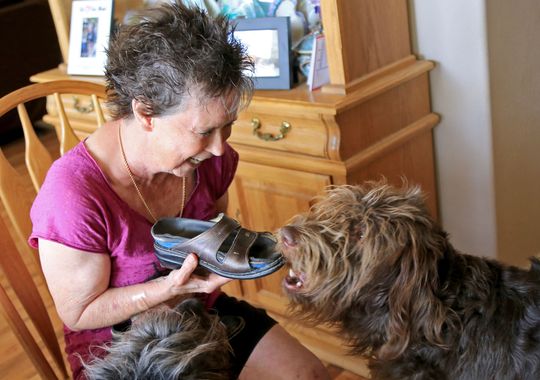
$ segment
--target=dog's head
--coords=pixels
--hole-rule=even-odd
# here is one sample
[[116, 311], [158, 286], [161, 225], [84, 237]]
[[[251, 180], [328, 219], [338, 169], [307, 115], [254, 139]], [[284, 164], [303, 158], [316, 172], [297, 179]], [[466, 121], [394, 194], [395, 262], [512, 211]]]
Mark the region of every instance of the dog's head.
[[426, 208], [423, 195], [417, 187], [396, 188], [384, 183], [366, 183], [362, 186], [339, 186], [329, 189], [326, 194], [315, 203], [307, 213], [297, 216], [278, 232], [279, 246], [287, 260], [290, 270], [284, 281], [284, 288], [290, 300], [290, 305], [301, 318], [316, 322], [327, 322], [345, 325], [359, 322], [365, 317], [364, 333], [380, 337], [374, 345], [386, 346], [389, 355], [397, 354], [409, 340], [411, 334], [415, 334], [413, 324], [422, 323], [419, 319], [425, 319], [429, 331], [418, 332], [436, 340], [440, 332], [443, 317], [434, 295], [438, 286], [437, 269], [438, 262], [446, 248], [446, 235], [433, 221]]
[[184, 379], [229, 380], [230, 358], [230, 348], [227, 328], [216, 314], [208, 313], [200, 301], [195, 299], [186, 299], [174, 308], [162, 307], [153, 308], [139, 315], [131, 324], [131, 328], [124, 332], [114, 334], [112, 343], [102, 348], [107, 355], [102, 358], [96, 357], [90, 364], [85, 365], [85, 374], [88, 379]]

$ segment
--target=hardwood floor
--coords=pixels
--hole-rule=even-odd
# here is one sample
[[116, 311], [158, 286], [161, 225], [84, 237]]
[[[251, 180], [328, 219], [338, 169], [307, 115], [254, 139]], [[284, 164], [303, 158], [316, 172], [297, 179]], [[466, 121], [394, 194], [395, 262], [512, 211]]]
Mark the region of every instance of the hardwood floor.
[[[39, 379], [40, 378], [3, 316], [0, 313], [0, 379], [13, 380]], [[24, 257], [25, 261], [31, 270], [31, 272], [43, 295], [47, 300], [46, 304], [55, 324], [57, 335], [60, 340], [63, 341], [62, 325], [54, 309], [54, 305], [48, 294], [39, 269], [30, 257]], [[8, 159], [17, 169], [20, 173], [24, 173], [24, 141], [20, 139], [1, 147], [5, 155]], [[368, 380], [363, 377], [337, 367], [332, 365], [326, 365], [333, 380]], [[58, 151], [56, 139], [52, 132], [48, 132], [43, 135], [50, 153], [56, 156]], [[15, 302], [18, 309], [23, 310], [16, 300], [12, 291], [3, 274], [4, 273], [0, 273], [0, 281], [7, 291], [11, 298]], [[0, 214], [5, 219], [5, 210], [0, 206]], [[28, 177], [27, 185], [30, 189], [32, 185]], [[24, 321], [28, 321], [27, 317]]]

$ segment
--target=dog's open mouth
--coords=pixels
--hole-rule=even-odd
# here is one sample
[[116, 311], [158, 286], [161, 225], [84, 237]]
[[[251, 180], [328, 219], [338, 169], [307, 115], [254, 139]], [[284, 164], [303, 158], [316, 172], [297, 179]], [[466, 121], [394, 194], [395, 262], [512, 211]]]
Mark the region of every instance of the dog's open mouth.
[[295, 272], [290, 267], [288, 275], [286, 276], [284, 280], [284, 284], [287, 290], [292, 291], [297, 291], [303, 287], [304, 285], [304, 276], [301, 272], [300, 274]]

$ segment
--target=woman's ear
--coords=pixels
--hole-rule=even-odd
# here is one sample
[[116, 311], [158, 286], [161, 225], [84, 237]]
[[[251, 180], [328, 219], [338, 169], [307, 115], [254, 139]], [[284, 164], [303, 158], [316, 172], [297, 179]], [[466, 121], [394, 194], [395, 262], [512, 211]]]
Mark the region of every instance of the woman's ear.
[[136, 120], [141, 127], [145, 130], [149, 131], [153, 130], [154, 125], [153, 122], [153, 118], [150, 113], [148, 108], [145, 104], [141, 102], [136, 99], [132, 99], [132, 106], [133, 114]]

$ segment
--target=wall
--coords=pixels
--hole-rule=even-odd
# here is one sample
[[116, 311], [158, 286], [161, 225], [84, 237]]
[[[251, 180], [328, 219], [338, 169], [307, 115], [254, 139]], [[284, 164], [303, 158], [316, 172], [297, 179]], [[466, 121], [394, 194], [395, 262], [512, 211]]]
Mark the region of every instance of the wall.
[[507, 262], [524, 261], [529, 256], [540, 253], [540, 50], [537, 43], [540, 38], [540, 2], [536, 0], [509, 1], [505, 0], [486, 0], [491, 92], [491, 106], [495, 178], [498, 243], [499, 257]]
[[451, 240], [458, 249], [484, 256], [496, 257], [495, 203], [490, 106], [489, 99], [489, 80], [487, 58], [487, 39], [485, 28], [483, 1], [478, 0], [411, 0], [410, 7], [413, 49], [420, 57], [435, 61], [436, 67], [430, 74], [433, 110], [441, 115], [441, 122], [435, 129], [435, 149], [439, 196], [439, 206], [442, 225], [450, 234]]
[[410, 7], [413, 49], [420, 57], [435, 61], [437, 66], [430, 76], [433, 109], [443, 117], [435, 132], [435, 144], [441, 220], [444, 228], [450, 233], [452, 242], [457, 248], [467, 252], [500, 259], [507, 262], [523, 264], [526, 257], [540, 253], [540, 182], [540, 113], [538, 104], [540, 85], [539, 81], [540, 53], [534, 47], [540, 31], [540, 3], [536, 0], [522, 0], [515, 2], [499, 0], [409, 0]]

